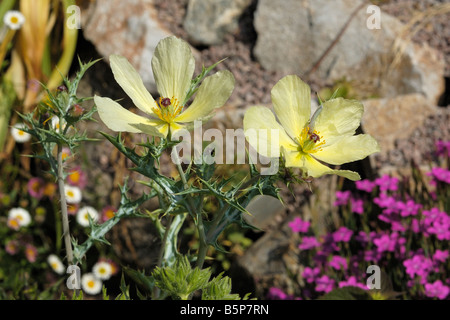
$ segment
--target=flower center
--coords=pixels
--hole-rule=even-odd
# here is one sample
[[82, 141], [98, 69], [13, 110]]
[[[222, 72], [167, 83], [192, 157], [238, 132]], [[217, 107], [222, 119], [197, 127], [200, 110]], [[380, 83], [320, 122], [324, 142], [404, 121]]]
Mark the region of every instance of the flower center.
[[80, 175], [78, 171], [73, 171], [69, 176], [71, 181], [75, 183], [79, 182], [80, 180]]
[[89, 280], [87, 284], [88, 287], [90, 288], [94, 288], [95, 284], [96, 283], [92, 280]]
[[306, 126], [302, 131], [298, 139], [299, 145], [299, 152], [306, 154], [313, 153], [315, 153], [322, 150], [322, 146], [326, 143], [324, 139], [323, 141], [323, 136], [320, 136], [320, 132], [319, 132], [315, 130], [311, 130], [310, 127]]
[[17, 24], [19, 21], [18, 17], [14, 16], [10, 18], [10, 22], [14, 24]]
[[153, 108], [153, 110], [158, 117], [162, 120], [168, 123], [174, 122], [173, 121], [173, 119], [180, 114], [183, 108], [179, 103], [177, 99], [173, 97], [171, 98], [166, 98], [160, 97], [159, 99], [159, 103], [157, 103], [157, 108]]

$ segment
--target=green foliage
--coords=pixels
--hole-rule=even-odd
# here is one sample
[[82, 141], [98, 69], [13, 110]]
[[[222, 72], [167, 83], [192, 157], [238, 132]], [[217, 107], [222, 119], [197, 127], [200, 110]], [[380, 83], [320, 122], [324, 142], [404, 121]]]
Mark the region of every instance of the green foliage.
[[372, 298], [370, 294], [366, 291], [360, 288], [351, 286], [335, 289], [330, 292], [319, 298], [319, 300], [372, 300]]
[[168, 294], [172, 299], [179, 300], [185, 300], [190, 299], [197, 290], [202, 290], [201, 300], [240, 300], [239, 294], [231, 294], [231, 279], [220, 274], [216, 277], [210, 280], [211, 276], [210, 268], [200, 269], [198, 267], [192, 268], [188, 259], [186, 256], [179, 256], [173, 266], [161, 268], [157, 267], [152, 273], [155, 286]]
[[90, 248], [97, 242], [109, 245], [109, 243], [104, 236], [123, 218], [128, 217], [147, 217], [138, 213], [138, 207], [150, 198], [154, 196], [152, 193], [143, 195], [138, 200], [130, 200], [127, 196], [127, 186], [120, 187], [121, 195], [121, 204], [115, 215], [115, 216], [101, 224], [96, 223], [90, 219], [90, 230], [88, 239], [82, 244], [78, 244], [76, 239], [72, 239], [74, 250], [74, 255], [75, 263], [81, 263], [83, 258]]
[[[85, 64], [79, 61], [80, 66], [80, 70], [72, 81], [66, 78], [64, 80], [64, 86], [57, 90], [56, 94], [44, 87], [48, 100], [44, 101], [30, 113], [26, 114], [19, 114], [25, 123], [29, 124], [30, 128], [24, 128], [24, 130], [35, 138], [42, 146], [44, 154], [38, 155], [34, 155], [35, 158], [42, 159], [49, 163], [50, 167], [50, 173], [56, 177], [58, 176], [58, 165], [54, 153], [55, 148], [57, 145], [69, 147], [72, 153], [82, 142], [93, 141], [97, 141], [87, 137], [86, 132], [80, 133], [76, 128], [76, 124], [81, 121], [94, 120], [92, 117], [96, 110], [95, 106], [86, 112], [79, 105], [89, 99], [85, 98], [77, 98], [77, 92], [79, 83], [87, 70], [99, 60]], [[74, 115], [74, 108], [80, 108], [80, 112]], [[57, 120], [57, 124], [53, 126], [52, 121], [53, 116]]]

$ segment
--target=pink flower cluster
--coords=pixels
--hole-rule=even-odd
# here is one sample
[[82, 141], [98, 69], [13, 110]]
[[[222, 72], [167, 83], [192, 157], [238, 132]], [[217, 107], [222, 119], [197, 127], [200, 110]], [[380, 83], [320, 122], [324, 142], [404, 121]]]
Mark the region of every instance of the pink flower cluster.
[[[366, 281], [368, 276], [365, 272], [369, 265], [377, 265], [392, 277], [397, 291], [411, 293], [410, 299], [449, 299], [450, 283], [449, 273], [450, 216], [443, 208], [442, 202], [434, 200], [448, 194], [448, 189], [435, 190], [434, 196], [425, 198], [411, 194], [407, 190], [407, 180], [385, 175], [373, 180], [364, 179], [356, 182], [354, 191], [338, 191], [333, 205], [338, 207], [339, 212], [346, 212], [351, 217], [347, 224], [339, 227], [321, 236], [315, 235], [309, 222], [297, 217], [288, 224], [292, 232], [299, 234], [299, 248], [301, 257], [306, 266], [300, 274], [305, 283], [299, 290], [299, 297], [306, 299], [314, 299], [337, 288], [352, 286], [367, 289]], [[448, 170], [434, 168], [430, 174], [436, 180], [447, 183], [438, 188], [448, 188], [447, 175]]]

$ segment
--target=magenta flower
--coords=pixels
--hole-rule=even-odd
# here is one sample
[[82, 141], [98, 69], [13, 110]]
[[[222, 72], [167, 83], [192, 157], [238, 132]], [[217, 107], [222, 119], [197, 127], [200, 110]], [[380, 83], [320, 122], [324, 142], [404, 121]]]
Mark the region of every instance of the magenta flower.
[[308, 284], [309, 283], [313, 283], [316, 279], [320, 273], [320, 269], [317, 267], [312, 268], [308, 267], [305, 267], [304, 272], [303, 270], [302, 276]]
[[294, 233], [306, 233], [308, 230], [310, 226], [310, 223], [311, 222], [302, 220], [300, 217], [295, 217], [293, 221], [289, 222], [288, 225]]
[[334, 203], [334, 206], [338, 206], [345, 205], [347, 204], [350, 198], [351, 192], [349, 191], [336, 191], [335, 195], [336, 199]]
[[441, 262], [445, 262], [449, 256], [449, 252], [446, 250], [441, 250], [437, 249], [434, 254], [433, 256], [433, 260]]
[[388, 209], [383, 211], [387, 212], [385, 213], [396, 212], [397, 210], [397, 203], [396, 199], [392, 196], [389, 196], [385, 193], [380, 193], [380, 195], [379, 196], [374, 198], [373, 201], [376, 204], [381, 208]]
[[427, 277], [433, 266], [431, 259], [425, 257], [425, 256], [419, 254], [414, 256], [410, 259], [404, 260], [403, 265], [404, 265], [406, 269], [406, 273], [413, 279], [416, 275], [421, 277], [424, 279]]
[[33, 177], [28, 181], [27, 186], [28, 193], [34, 198], [38, 199], [38, 200], [42, 198], [44, 194], [45, 188], [45, 181], [41, 178], [37, 177]]
[[449, 287], [443, 284], [441, 280], [438, 280], [433, 283], [426, 283], [425, 286], [425, 294], [426, 296], [431, 298], [435, 298], [435, 297], [441, 300], [444, 300], [448, 295], [450, 291]]
[[339, 288], [347, 287], [348, 286], [352, 286], [360, 288], [366, 290], [368, 289], [367, 285], [357, 282], [356, 277], [354, 276], [350, 276], [346, 281], [342, 281], [338, 283]]
[[373, 242], [376, 246], [378, 252], [394, 252], [395, 250], [396, 244], [396, 240], [395, 238], [391, 238], [388, 234], [384, 234], [379, 237], [373, 240]]
[[267, 299], [272, 300], [299, 300], [299, 299], [285, 293], [280, 289], [275, 287], [271, 287], [266, 295]]
[[352, 212], [355, 213], [360, 214], [360, 215], [364, 213], [364, 201], [361, 199], [357, 199], [352, 197], [351, 200], [351, 204]]
[[364, 261], [371, 262], [371, 261], [378, 262], [382, 257], [382, 253], [378, 251], [378, 250], [374, 248], [375, 249], [369, 250], [364, 251]]
[[316, 280], [316, 285], [315, 290], [319, 292], [323, 292], [327, 293], [333, 290], [334, 289], [335, 281], [331, 278], [326, 275], [324, 275], [317, 279]]
[[375, 182], [373, 182], [367, 179], [363, 179], [365, 180], [361, 180], [355, 181], [356, 188], [359, 190], [364, 191], [370, 193], [376, 185]]
[[446, 215], [446, 213], [439, 210], [439, 208], [434, 207], [429, 210], [424, 210], [422, 213], [422, 215], [426, 218], [423, 220], [424, 224], [424, 225], [429, 226], [442, 215]]
[[435, 235], [437, 239], [442, 241], [446, 240], [450, 240], [450, 218], [446, 213], [442, 214], [434, 220], [431, 224], [432, 225], [428, 227], [427, 232]]
[[313, 236], [305, 236], [302, 238], [302, 242], [299, 244], [298, 248], [302, 250], [309, 250], [320, 246], [320, 244], [317, 239]]
[[436, 152], [437, 156], [444, 156], [450, 157], [450, 141], [443, 141], [440, 140], [435, 143], [436, 148]]
[[445, 183], [450, 184], [450, 170], [444, 169], [446, 168], [434, 167], [436, 168], [432, 168], [431, 172], [430, 172], [426, 174], [430, 176], [435, 180], [431, 183], [435, 185], [437, 180], [438, 181], [445, 182]]
[[333, 256], [330, 262], [328, 263], [329, 265], [330, 266], [336, 270], [347, 270], [348, 268], [348, 266], [347, 259], [343, 257], [339, 256]]
[[399, 182], [398, 178], [394, 177], [390, 177], [389, 175], [383, 175], [382, 177], [375, 179], [375, 184], [379, 186], [380, 191], [397, 191], [398, 189], [398, 182]]
[[419, 211], [422, 207], [422, 206], [423, 205], [415, 203], [413, 200], [409, 200], [405, 203], [401, 201], [397, 201], [397, 208], [400, 212], [401, 217], [413, 216], [417, 215]]
[[353, 234], [353, 231], [343, 226], [344, 227], [341, 227], [332, 234], [333, 240], [336, 242], [349, 242]]

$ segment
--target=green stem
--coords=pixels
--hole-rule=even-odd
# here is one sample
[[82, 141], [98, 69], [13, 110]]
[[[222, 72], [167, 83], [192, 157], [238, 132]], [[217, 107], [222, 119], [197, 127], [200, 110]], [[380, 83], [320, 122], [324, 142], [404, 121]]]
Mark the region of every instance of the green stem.
[[58, 174], [58, 184], [60, 196], [61, 207], [61, 211], [63, 230], [63, 234], [65, 245], [68, 265], [73, 265], [73, 254], [71, 242], [70, 237], [69, 223], [68, 219], [67, 204], [65, 195], [63, 167], [62, 152], [62, 145], [58, 143], [57, 152]]
[[[201, 208], [196, 210], [196, 207], [190, 195], [187, 195], [188, 206], [188, 210], [191, 215], [196, 218], [196, 223], [199, 236], [199, 248], [197, 258], [197, 266], [200, 270], [203, 265], [207, 251], [207, 245], [204, 226], [202, 216], [202, 212]], [[178, 154], [176, 149], [172, 153], [175, 158], [174, 159], [176, 163], [176, 167], [179, 174], [185, 190], [189, 188], [187, 181], [186, 176], [181, 166], [181, 161]]]
[[[209, 242], [214, 234], [220, 222], [230, 206], [227, 202], [220, 210], [213, 220], [206, 238]], [[258, 180], [261, 176], [258, 174], [246, 181], [239, 189], [237, 193], [237, 196], [239, 196], [241, 192]]]

